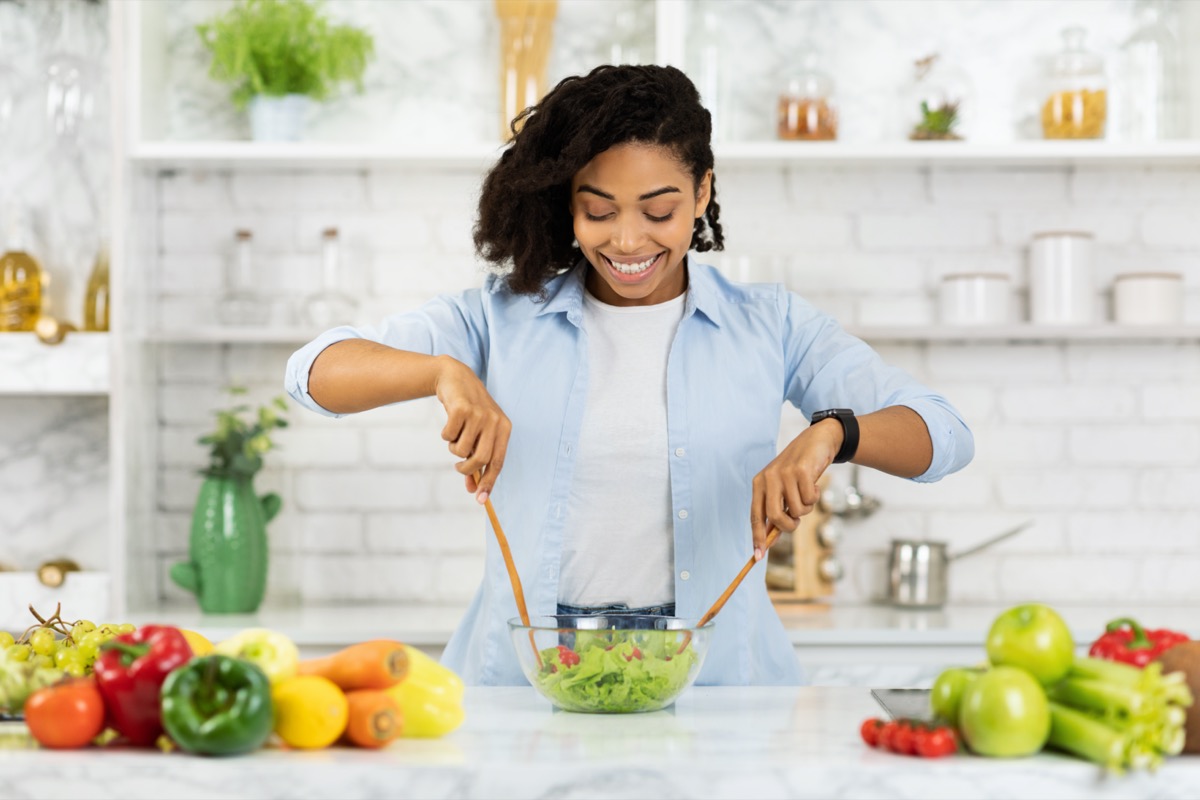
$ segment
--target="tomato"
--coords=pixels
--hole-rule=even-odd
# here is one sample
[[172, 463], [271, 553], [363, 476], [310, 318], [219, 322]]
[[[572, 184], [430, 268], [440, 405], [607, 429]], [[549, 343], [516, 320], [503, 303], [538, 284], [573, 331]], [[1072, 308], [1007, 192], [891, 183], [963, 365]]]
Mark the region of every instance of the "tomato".
[[928, 758], [935, 758], [947, 755], [951, 755], [957, 752], [957, 742], [953, 730], [947, 727], [939, 727], [935, 729], [925, 729], [921, 731], [916, 740], [918, 755]]
[[959, 715], [960, 728], [965, 741], [972, 751], [986, 756], [1009, 757], [1030, 755], [1037, 752], [1044, 746], [1050, 731], [1049, 705], [1043, 687], [1027, 672], [1016, 667], [998, 666], [984, 673], [964, 690]]
[[888, 750], [892, 750], [892, 739], [899, 727], [899, 723], [893, 720], [883, 723], [879, 730], [877, 740], [877, 746], [881, 749]]
[[880, 730], [883, 724], [882, 720], [875, 718], [871, 718], [864, 721], [860, 727], [860, 734], [862, 739], [868, 746], [873, 747], [877, 746], [879, 739]]
[[78, 679], [70, 679], [38, 690], [29, 697], [24, 707], [25, 721], [33, 737], [44, 747], [58, 749], [70, 749], [84, 747], [103, 731], [105, 724], [105, 710], [102, 698], [92, 677]]
[[1074, 660], [1074, 642], [1071, 632], [1061, 617], [1046, 605], [1026, 604], [1009, 609], [996, 618], [987, 636], [986, 648], [989, 661], [994, 665], [1018, 667], [1027, 671], [1044, 686], [1057, 682], [1067, 674]]
[[890, 748], [894, 753], [902, 755], [908, 755], [915, 752], [914, 741], [915, 730], [908, 722], [900, 721], [890, 740]]
[[941, 673], [933, 684], [930, 697], [931, 709], [935, 716], [953, 724], [957, 723], [959, 707], [963, 690], [981, 674], [982, 670], [963, 668], [950, 668]]

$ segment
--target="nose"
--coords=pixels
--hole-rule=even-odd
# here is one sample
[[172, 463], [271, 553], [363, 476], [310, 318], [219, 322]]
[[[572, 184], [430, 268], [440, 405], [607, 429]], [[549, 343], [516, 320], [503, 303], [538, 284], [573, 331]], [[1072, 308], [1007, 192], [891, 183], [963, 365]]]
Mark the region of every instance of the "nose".
[[644, 233], [643, 227], [634, 215], [618, 215], [613, 225], [611, 236], [611, 243], [618, 252], [629, 253], [636, 253], [641, 243]]

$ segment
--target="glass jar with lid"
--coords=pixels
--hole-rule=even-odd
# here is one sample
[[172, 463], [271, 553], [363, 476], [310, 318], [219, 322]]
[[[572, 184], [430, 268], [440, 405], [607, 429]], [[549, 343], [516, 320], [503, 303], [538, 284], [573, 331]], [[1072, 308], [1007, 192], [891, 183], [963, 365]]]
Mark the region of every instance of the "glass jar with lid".
[[1076, 26], [1064, 29], [1061, 33], [1064, 47], [1052, 61], [1047, 94], [1042, 106], [1041, 115], [1043, 134], [1046, 139], [1089, 139], [1104, 138], [1107, 115], [1107, 81], [1102, 57], [1085, 49], [1086, 29]]
[[809, 52], [803, 59], [801, 69], [789, 77], [779, 93], [777, 108], [777, 135], [780, 140], [835, 140], [837, 136], [837, 118], [834, 100], [834, 84], [832, 78], [820, 68], [820, 56], [815, 52]]

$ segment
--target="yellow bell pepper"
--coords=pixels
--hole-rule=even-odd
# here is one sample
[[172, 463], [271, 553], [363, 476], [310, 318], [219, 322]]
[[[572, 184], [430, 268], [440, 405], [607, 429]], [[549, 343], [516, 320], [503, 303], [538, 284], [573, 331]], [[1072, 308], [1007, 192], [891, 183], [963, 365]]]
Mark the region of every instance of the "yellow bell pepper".
[[403, 645], [409, 660], [408, 675], [396, 685], [385, 690], [399, 705], [403, 714], [403, 736], [413, 738], [436, 738], [451, 732], [463, 723], [464, 713], [462, 702], [464, 689], [462, 680], [452, 671], [412, 646]]

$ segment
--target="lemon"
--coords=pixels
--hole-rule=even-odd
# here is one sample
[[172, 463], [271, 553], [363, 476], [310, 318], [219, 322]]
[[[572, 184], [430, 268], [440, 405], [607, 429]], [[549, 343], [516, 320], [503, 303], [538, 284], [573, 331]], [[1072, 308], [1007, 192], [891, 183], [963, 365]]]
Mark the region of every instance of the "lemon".
[[194, 656], [199, 657], [209, 655], [214, 649], [213, 643], [208, 639], [197, 632], [185, 629], [179, 629], [191, 648]]
[[272, 687], [272, 699], [276, 713], [275, 731], [286, 744], [295, 748], [314, 749], [326, 747], [336, 741], [346, 729], [349, 712], [349, 703], [343, 691], [331, 681], [319, 676], [299, 676], [283, 680]]

